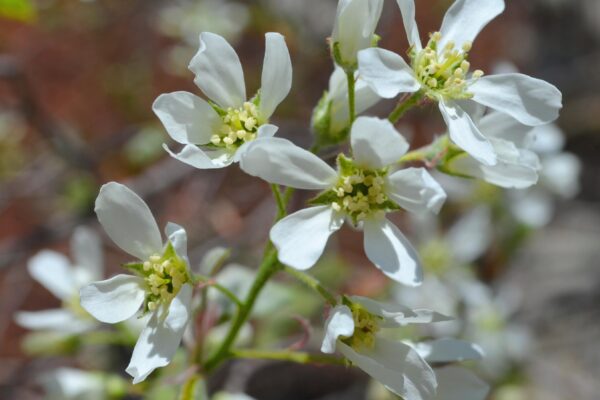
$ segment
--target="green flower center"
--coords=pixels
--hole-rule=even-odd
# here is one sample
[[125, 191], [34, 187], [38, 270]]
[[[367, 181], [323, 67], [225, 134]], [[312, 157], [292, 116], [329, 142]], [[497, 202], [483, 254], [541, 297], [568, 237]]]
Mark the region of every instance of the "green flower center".
[[375, 343], [375, 337], [380, 329], [379, 324], [381, 317], [373, 315], [360, 305], [353, 302], [350, 306], [353, 316], [355, 327], [354, 332], [352, 336], [343, 340], [343, 342], [354, 349], [372, 349]]
[[216, 147], [231, 149], [235, 149], [239, 147], [244, 143], [256, 139], [258, 128], [261, 124], [259, 116], [258, 108], [253, 102], [244, 102], [243, 106], [237, 109], [229, 108], [221, 115], [223, 123], [218, 132], [212, 135], [211, 142]]
[[185, 261], [176, 254], [170, 244], [163, 256], [157, 254], [150, 256], [148, 260], [143, 263], [143, 273], [145, 282], [147, 286], [146, 303], [146, 310], [153, 311], [161, 304], [169, 304], [178, 293], [182, 286], [190, 280]]
[[[451, 41], [446, 44], [443, 49], [439, 49], [438, 45], [442, 37], [439, 31], [431, 34], [428, 45], [419, 52], [417, 52], [413, 49], [410, 54], [412, 62], [412, 66], [417, 78], [425, 90], [426, 96], [437, 101], [440, 98], [465, 99], [472, 98], [472, 93], [468, 92], [468, 75], [470, 68], [470, 64], [467, 60], [468, 56], [468, 52], [471, 48], [471, 42], [465, 43], [462, 47], [462, 51], [456, 48], [454, 42]], [[477, 79], [484, 75], [481, 70], [475, 70], [472, 75], [472, 79]]]

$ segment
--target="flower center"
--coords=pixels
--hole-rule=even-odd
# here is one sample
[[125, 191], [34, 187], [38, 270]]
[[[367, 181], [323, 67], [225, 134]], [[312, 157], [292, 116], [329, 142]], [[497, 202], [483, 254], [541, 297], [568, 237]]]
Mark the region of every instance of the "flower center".
[[363, 307], [358, 304], [354, 303], [350, 306], [353, 316], [355, 327], [353, 335], [349, 338], [343, 340], [346, 344], [355, 349], [369, 349], [373, 348], [375, 341], [375, 336], [380, 329], [379, 324], [381, 318], [370, 313]]
[[[442, 37], [439, 31], [431, 34], [430, 39], [426, 47], [419, 52], [411, 51], [412, 66], [417, 78], [424, 88], [427, 96], [432, 99], [436, 100], [440, 98], [465, 99], [471, 98], [473, 94], [468, 92], [468, 76], [470, 64], [467, 60], [468, 56], [468, 52], [471, 48], [471, 42], [466, 42], [462, 47], [462, 51], [455, 47], [455, 43], [451, 41], [446, 44], [443, 48], [437, 48]], [[477, 79], [483, 76], [483, 71], [477, 70], [472, 73], [472, 79]]]
[[223, 124], [217, 133], [213, 134], [211, 138], [211, 143], [215, 146], [230, 149], [236, 149], [244, 143], [255, 139], [257, 134], [258, 127], [260, 126], [258, 108], [253, 102], [244, 102], [243, 106], [236, 109], [232, 108], [228, 108], [222, 115]]
[[168, 251], [173, 248], [169, 247], [163, 256], [157, 254], [150, 256], [148, 260], [143, 263], [143, 267], [144, 279], [147, 285], [146, 304], [146, 310], [153, 311], [162, 303], [169, 304], [173, 298], [177, 295], [182, 286], [190, 280], [185, 261], [176, 255], [174, 251]]

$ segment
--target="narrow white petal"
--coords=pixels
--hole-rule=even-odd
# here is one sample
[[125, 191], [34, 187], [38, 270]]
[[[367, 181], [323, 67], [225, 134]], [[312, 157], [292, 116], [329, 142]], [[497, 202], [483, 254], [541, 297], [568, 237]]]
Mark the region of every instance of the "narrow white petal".
[[[518, 147], [527, 147], [532, 140], [532, 137], [535, 133], [536, 128], [525, 125], [508, 115], [503, 113], [494, 111], [481, 118], [477, 125], [482, 133], [489, 139], [495, 138], [507, 140], [513, 143]], [[476, 104], [478, 103], [470, 102]]]
[[173, 300], [170, 306], [166, 317], [162, 319], [159, 312], [155, 312], [142, 332], [139, 337], [133, 352], [131, 360], [126, 370], [134, 379], [132, 383], [136, 384], [146, 379], [148, 375], [156, 369], [168, 365], [179, 347], [185, 328], [190, 317], [190, 312], [192, 291], [192, 287], [186, 284], [181, 289], [179, 293]]
[[557, 125], [552, 123], [552, 124], [543, 125], [531, 128], [531, 141], [527, 144], [529, 149], [541, 155], [548, 155], [555, 154], [561, 151], [565, 144], [565, 134]]
[[43, 250], [30, 259], [28, 263], [28, 270], [33, 279], [37, 281], [51, 292], [55, 296], [61, 300], [68, 299], [76, 293], [77, 289], [76, 281], [74, 280], [73, 269], [70, 264], [69, 259], [60, 253], [48, 250]]
[[394, 342], [381, 338], [377, 338], [373, 349], [357, 352], [345, 344], [338, 341], [338, 350], [353, 363], [394, 393], [408, 400], [431, 400], [435, 398], [437, 384], [435, 374], [431, 368], [419, 355], [416, 351], [406, 344], [399, 342]]
[[422, 44], [420, 38], [418, 27], [416, 22], [415, 13], [415, 0], [397, 0], [397, 3], [400, 9], [402, 16], [403, 22], [409, 43], [412, 46], [414, 46], [415, 50], [418, 51], [422, 50]]
[[467, 113], [462, 110], [456, 103], [449, 101], [440, 101], [439, 104], [440, 111], [448, 127], [450, 139], [457, 145], [479, 161], [487, 165], [493, 165], [497, 162], [495, 153], [491, 144], [487, 138], [483, 135], [475, 125]]
[[236, 108], [240, 107], [246, 99], [246, 91], [242, 67], [239, 58], [235, 51], [224, 38], [216, 34], [207, 32], [200, 33], [200, 48], [189, 64], [189, 68], [195, 75], [194, 81], [204, 94], [223, 108], [227, 108], [231, 107]]
[[364, 222], [364, 246], [367, 257], [385, 274], [392, 279], [400, 283], [410, 286], [417, 286], [421, 284], [423, 279], [423, 274], [418, 255], [416, 251], [396, 226], [386, 219], [379, 220], [371, 219]]
[[435, 372], [438, 384], [436, 400], [486, 400], [489, 389], [488, 385], [470, 371], [464, 368], [453, 366], [448, 366], [436, 369]]
[[427, 342], [421, 342], [414, 345], [415, 350], [429, 363], [438, 363], [459, 362], [469, 360], [480, 360], [483, 356], [483, 350], [478, 346], [472, 343], [460, 340], [449, 338], [443, 338]]
[[446, 193], [436, 180], [423, 168], [407, 168], [395, 172], [387, 178], [387, 187], [386, 192], [389, 198], [405, 209], [414, 213], [424, 213], [429, 211], [438, 214], [447, 197]]
[[168, 222], [165, 228], [165, 233], [168, 239], [173, 246], [178, 256], [183, 258], [187, 261], [188, 260], [187, 251], [187, 234], [184, 228], [176, 223]]
[[230, 151], [225, 149], [215, 150], [201, 150], [198, 146], [190, 144], [183, 147], [183, 149], [178, 153], [173, 153], [166, 144], [163, 144], [163, 148], [168, 152], [170, 156], [186, 164], [198, 169], [215, 169], [227, 167], [234, 162], [234, 156]]
[[250, 175], [260, 177], [268, 182], [302, 189], [313, 190], [330, 188], [337, 178], [337, 173], [333, 169], [317, 156], [295, 145], [286, 139], [276, 138], [254, 140], [247, 148], [240, 161], [240, 168]]
[[405, 306], [397, 304], [391, 304], [381, 303], [365, 297], [357, 296], [351, 296], [350, 299], [366, 308], [372, 314], [380, 316], [385, 319], [380, 324], [381, 327], [396, 327], [405, 326], [414, 323], [424, 323], [443, 322], [452, 320], [452, 318], [430, 310], [419, 309], [413, 310]]
[[344, 63], [352, 64], [356, 63], [357, 52], [371, 46], [373, 35], [380, 17], [383, 6], [383, 0], [339, 0], [332, 36], [333, 43], [338, 43], [341, 58]]
[[581, 160], [573, 154], [564, 152], [551, 156], [545, 157], [542, 162], [543, 167], [542, 172], [542, 181], [545, 187], [549, 189], [555, 194], [565, 199], [574, 197], [580, 190], [579, 178], [582, 168]]
[[84, 227], [78, 227], [73, 234], [71, 241], [71, 253], [79, 273], [78, 284], [86, 284], [92, 281], [103, 279], [104, 261], [102, 245], [100, 239], [94, 230]]
[[191, 93], [183, 91], [176, 92], [160, 95], [154, 102], [152, 106], [153, 111], [161, 121], [171, 138], [177, 142], [183, 144], [204, 144], [209, 143], [213, 133], [217, 131], [222, 123], [220, 116], [215, 111], [206, 101]]
[[351, 311], [346, 305], [339, 305], [332, 309], [328, 318], [325, 324], [325, 335], [321, 347], [322, 352], [331, 354], [335, 352], [337, 339], [340, 337], [350, 337], [353, 335], [355, 326], [353, 316]]
[[115, 182], [111, 182], [102, 186], [95, 203], [95, 211], [99, 221], [110, 238], [124, 251], [140, 259], [144, 260], [153, 254], [161, 252], [162, 248], [162, 241], [160, 232], [156, 222], [147, 204], [135, 193], [124, 185]]
[[485, 76], [475, 81], [468, 89], [474, 96], [472, 100], [498, 111], [508, 114], [523, 124], [533, 126], [544, 125], [557, 119], [559, 111], [562, 107], [562, 94], [556, 87], [549, 83], [523, 74], [514, 73], [508, 74]]
[[266, 47], [263, 65], [260, 96], [260, 112], [261, 116], [264, 120], [268, 120], [278, 106], [288, 94], [291, 88], [292, 82], [292, 65], [288, 49], [286, 45], [284, 37], [278, 33], [270, 32], [265, 35], [266, 41]]
[[358, 55], [359, 75], [381, 98], [392, 98], [396, 96], [400, 93], [412, 93], [420, 90], [420, 85], [414, 76], [412, 68], [404, 61], [402, 57], [390, 51], [378, 48], [371, 48], [360, 51]]
[[351, 128], [351, 143], [354, 160], [360, 165], [371, 168], [379, 169], [398, 162], [401, 156], [405, 154], [409, 147], [409, 145], [405, 138], [400, 134], [388, 120], [372, 117], [365, 117], [363, 116], [356, 119]]
[[45, 330], [68, 333], [79, 333], [93, 328], [97, 325], [92, 321], [86, 321], [76, 317], [73, 313], [63, 309], [49, 309], [44, 311], [26, 312], [22, 311], [15, 314], [15, 321], [22, 327], [33, 330]]
[[446, 239], [448, 244], [453, 250], [454, 257], [460, 262], [467, 264], [473, 262], [485, 253], [493, 239], [494, 229], [492, 221], [490, 208], [486, 205], [481, 205], [470, 211], [459, 219], [448, 231], [446, 235]]
[[446, 13], [440, 31], [442, 35], [442, 39], [437, 47], [441, 49], [450, 41], [453, 41], [459, 49], [467, 42], [473, 42], [479, 33], [490, 21], [503, 12], [505, 7], [504, 0], [488, 0], [484, 1], [478, 0], [456, 0]]
[[533, 191], [517, 192], [512, 196], [510, 203], [510, 209], [515, 218], [521, 222], [534, 228], [541, 228], [550, 222], [554, 214], [554, 199], [549, 193], [541, 191], [531, 190]]
[[341, 228], [340, 219], [330, 206], [318, 206], [300, 210], [286, 217], [275, 224], [270, 232], [270, 237], [279, 252], [279, 260], [283, 263], [299, 270], [306, 270], [314, 265], [322, 254], [330, 235]]
[[106, 280], [93, 283], [82, 288], [80, 292], [81, 305], [84, 309], [101, 322], [110, 323], [115, 323], [123, 321], [131, 317], [140, 309], [145, 298], [145, 291], [143, 287], [144, 283], [142, 278], [134, 276], [121, 274]]

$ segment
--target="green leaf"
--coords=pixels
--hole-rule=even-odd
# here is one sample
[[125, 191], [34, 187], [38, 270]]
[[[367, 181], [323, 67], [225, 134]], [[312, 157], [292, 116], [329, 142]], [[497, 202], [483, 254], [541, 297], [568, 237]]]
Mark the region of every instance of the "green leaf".
[[29, 0], [0, 0], [0, 17], [26, 22], [33, 21], [36, 17], [36, 10], [33, 3]]

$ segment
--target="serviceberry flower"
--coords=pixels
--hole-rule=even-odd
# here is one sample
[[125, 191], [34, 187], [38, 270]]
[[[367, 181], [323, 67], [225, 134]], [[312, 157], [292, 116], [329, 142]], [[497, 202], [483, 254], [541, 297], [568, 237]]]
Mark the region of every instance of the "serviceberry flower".
[[398, 305], [383, 304], [364, 297], [344, 297], [343, 303], [332, 310], [325, 324], [325, 335], [320, 350], [325, 353], [340, 352], [352, 363], [383, 384], [389, 390], [407, 400], [441, 399], [446, 398], [443, 392], [435, 392], [438, 385], [435, 372], [428, 363], [445, 363], [468, 360], [480, 359], [482, 355], [481, 350], [473, 344], [453, 339], [442, 339], [413, 345], [384, 338], [379, 333], [381, 329], [401, 327], [413, 324], [424, 324], [448, 321], [452, 319], [430, 310], [420, 309], [414, 310]]
[[89, 283], [102, 278], [103, 274], [103, 254], [99, 238], [92, 230], [82, 227], [76, 229], [71, 240], [71, 252], [74, 263], [62, 254], [54, 251], [43, 250], [28, 261], [28, 271], [33, 278], [45, 287], [55, 296], [62, 301], [62, 308], [34, 312], [24, 311], [18, 312], [15, 316], [15, 320], [20, 326], [34, 330], [50, 331], [68, 335], [76, 334], [91, 330], [97, 326], [97, 322], [80, 306], [79, 293], [80, 288]]
[[427, 99], [438, 103], [440, 111], [449, 129], [449, 135], [452, 141], [479, 161], [487, 165], [496, 165], [497, 157], [494, 147], [474, 123], [468, 112], [473, 104], [477, 103], [511, 116], [523, 124], [531, 126], [544, 125], [556, 119], [562, 102], [562, 96], [559, 90], [551, 84], [522, 74], [512, 73], [486, 76], [479, 70], [470, 73], [471, 67], [468, 57], [473, 41], [481, 30], [494, 18], [502, 12], [505, 6], [503, 0], [456, 0], [446, 13], [440, 31], [432, 34], [424, 48], [421, 42], [415, 19], [415, 0], [397, 0], [411, 47], [409, 53], [411, 64], [407, 64], [399, 55], [384, 49], [367, 49], [360, 52], [358, 58], [360, 76], [383, 98], [392, 98], [401, 93], [419, 93]]
[[262, 86], [258, 93], [248, 101], [241, 63], [235, 51], [223, 37], [212, 33], [204, 32], [200, 34], [200, 49], [190, 62], [189, 68], [196, 76], [194, 82], [210, 100], [206, 101], [189, 92], [181, 91], [160, 95], [153, 104], [153, 110], [158, 117], [173, 140], [185, 146], [177, 155], [164, 145], [171, 156], [198, 169], [210, 169], [226, 167], [237, 160], [246, 147], [243, 145], [260, 137], [269, 137], [275, 134], [277, 127], [268, 123], [270, 117], [289, 92], [292, 80], [292, 70], [290, 56], [282, 34], [270, 32], [266, 34], [266, 47], [262, 75]]
[[63, 367], [41, 376], [39, 380], [44, 389], [45, 395], [44, 399], [49, 400], [103, 400], [109, 398], [113, 399], [123, 398], [127, 392], [127, 383], [117, 376], [107, 375], [101, 372], [86, 371], [72, 368], [67, 368]]
[[119, 274], [107, 280], [93, 283], [81, 289], [81, 305], [98, 320], [107, 323], [116, 323], [127, 320], [139, 312], [143, 315], [149, 314], [149, 319], [135, 346], [130, 364], [126, 370], [134, 379], [134, 384], [143, 381], [154, 369], [168, 365], [178, 347], [191, 314], [192, 282], [187, 255], [187, 238], [185, 229], [173, 223], [168, 223], [165, 230], [168, 240], [163, 244], [159, 229], [151, 212], [143, 200], [127, 187], [117, 183], [111, 182], [102, 186], [96, 201], [95, 210], [101, 224], [111, 239], [122, 249], [141, 261], [125, 265], [136, 275]]
[[410, 286], [418, 286], [422, 280], [422, 270], [416, 252], [398, 228], [385, 218], [385, 213], [403, 208], [412, 212], [438, 212], [446, 198], [444, 191], [424, 168], [408, 168], [394, 172], [393, 167], [410, 147], [405, 139], [397, 132], [389, 121], [371, 117], [359, 117], [351, 127], [352, 159], [340, 154], [338, 158], [338, 172], [315, 155], [284, 139], [274, 138], [258, 140], [251, 144], [240, 162], [241, 168], [250, 175], [257, 176], [271, 183], [309, 190], [323, 190], [321, 194], [312, 200], [313, 207], [303, 209], [284, 218], [275, 224], [270, 232], [270, 237], [279, 252], [279, 261], [297, 269], [304, 270], [313, 266], [322, 254], [330, 235], [341, 228], [345, 220], [364, 231], [364, 246], [368, 258], [390, 278]]
[[373, 46], [377, 39], [374, 33], [382, 12], [384, 0], [339, 0], [336, 15], [331, 41], [332, 51], [335, 60], [338, 65], [347, 70], [351, 70], [356, 69], [358, 51]]

